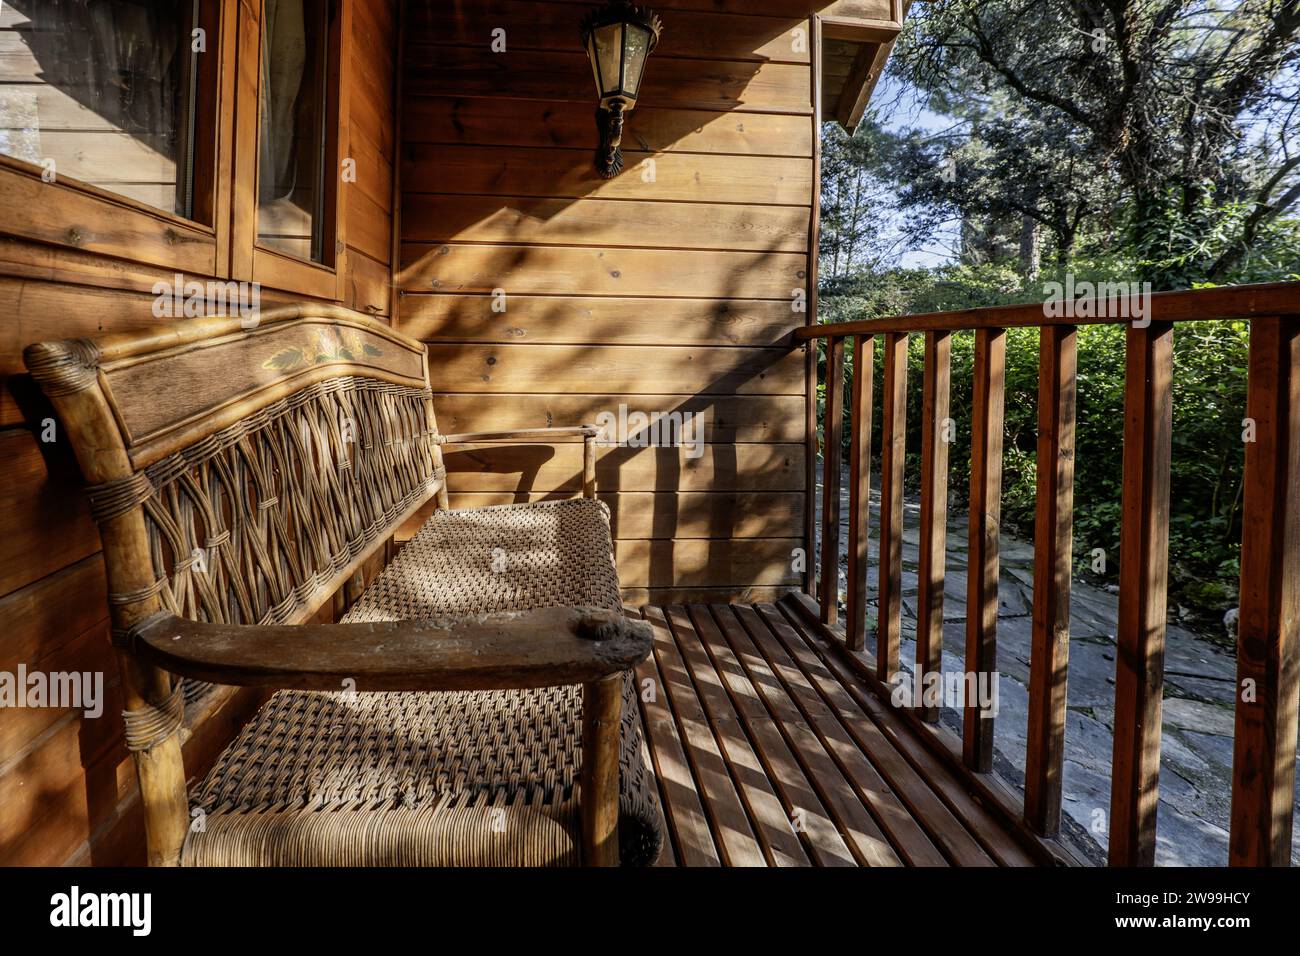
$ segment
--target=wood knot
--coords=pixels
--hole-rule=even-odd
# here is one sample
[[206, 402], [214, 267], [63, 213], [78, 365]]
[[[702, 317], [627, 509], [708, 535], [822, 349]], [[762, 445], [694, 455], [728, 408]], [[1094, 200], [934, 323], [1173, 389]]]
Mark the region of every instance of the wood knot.
[[625, 619], [621, 613], [607, 610], [595, 610], [582, 613], [575, 630], [578, 636], [585, 639], [597, 641], [604, 641], [618, 638], [624, 633]]

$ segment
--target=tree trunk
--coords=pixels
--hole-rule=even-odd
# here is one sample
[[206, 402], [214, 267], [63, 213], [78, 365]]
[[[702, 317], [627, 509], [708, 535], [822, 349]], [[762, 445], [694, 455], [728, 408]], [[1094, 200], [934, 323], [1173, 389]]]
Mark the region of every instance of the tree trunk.
[[1019, 266], [1022, 277], [1028, 282], [1036, 281], [1039, 277], [1041, 257], [1041, 233], [1040, 224], [1030, 216], [1024, 215], [1022, 221], [1019, 243]]

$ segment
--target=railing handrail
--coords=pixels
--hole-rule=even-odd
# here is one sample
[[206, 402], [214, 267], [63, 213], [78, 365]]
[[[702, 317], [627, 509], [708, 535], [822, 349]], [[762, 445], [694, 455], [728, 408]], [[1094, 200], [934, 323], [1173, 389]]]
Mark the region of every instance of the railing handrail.
[[[849, 457], [848, 576], [844, 638], [847, 651], [865, 652], [868, 630], [875, 630], [875, 672], [884, 685], [900, 673], [904, 461], [906, 456], [909, 332], [924, 332], [920, 529], [917, 570], [914, 687], [934, 684], [943, 673], [948, 438], [953, 332], [974, 330], [971, 396], [970, 482], [963, 670], [974, 683], [996, 681], [1007, 327], [1040, 327], [1033, 598], [1023, 823], [1042, 838], [1058, 834], [1062, 810], [1067, 704], [1079, 325], [1124, 321], [1125, 388], [1119, 561], [1121, 572], [1116, 643], [1108, 857], [1117, 866], [1155, 863], [1168, 576], [1175, 322], [1250, 319], [1245, 417], [1242, 522], [1234, 727], [1229, 862], [1246, 866], [1290, 863], [1297, 722], [1296, 620], [1300, 619], [1300, 337], [1300, 281], [1153, 294], [1134, 317], [1083, 315], [1101, 309], [1046, 310], [1041, 303], [839, 323], [800, 329], [798, 340], [827, 339], [820, 613], [828, 627], [837, 623], [840, 471], [847, 338], [854, 338]], [[872, 445], [874, 336], [884, 333], [876, 626], [867, 627], [867, 554]], [[962, 698], [961, 763], [974, 775], [992, 770], [995, 714], [977, 696]], [[940, 702], [917, 697], [907, 706], [922, 728], [937, 723]]]
[[[1098, 315], [1097, 305], [1132, 299], [1131, 294], [1066, 300], [1048, 300], [1037, 302], [885, 317], [806, 326], [794, 331], [796, 341], [842, 336], [934, 331], [954, 331], [1022, 327], [1072, 326], [1132, 321], [1128, 316]], [[1157, 322], [1247, 319], [1251, 317], [1300, 314], [1300, 280], [1214, 288], [1151, 293], [1149, 314], [1143, 317]], [[1046, 302], [1069, 301], [1073, 315], [1049, 316], [1046, 311]]]

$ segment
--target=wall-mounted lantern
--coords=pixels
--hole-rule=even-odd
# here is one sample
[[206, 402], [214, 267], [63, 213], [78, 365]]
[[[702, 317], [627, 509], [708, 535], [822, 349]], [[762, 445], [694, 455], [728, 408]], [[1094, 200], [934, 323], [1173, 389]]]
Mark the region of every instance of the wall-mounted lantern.
[[661, 19], [650, 10], [623, 0], [616, 0], [589, 12], [581, 22], [582, 39], [591, 63], [600, 101], [597, 111], [597, 123], [601, 138], [596, 161], [597, 169], [604, 178], [613, 178], [623, 169], [621, 142], [624, 113], [635, 106], [647, 57], [657, 44], [662, 28]]

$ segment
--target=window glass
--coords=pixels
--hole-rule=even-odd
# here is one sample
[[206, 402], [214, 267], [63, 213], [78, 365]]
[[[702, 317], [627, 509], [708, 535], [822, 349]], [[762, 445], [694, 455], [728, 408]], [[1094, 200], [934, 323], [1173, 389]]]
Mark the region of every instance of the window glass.
[[325, 217], [325, 169], [329, 19], [327, 0], [264, 0], [260, 90], [260, 121], [258, 191], [258, 241], [263, 245], [307, 260], [324, 261]]
[[193, 36], [200, 12], [197, 0], [3, 0], [0, 4], [0, 153], [40, 166], [46, 180], [76, 179], [188, 218], [194, 217], [195, 104], [200, 60], [211, 38]]

